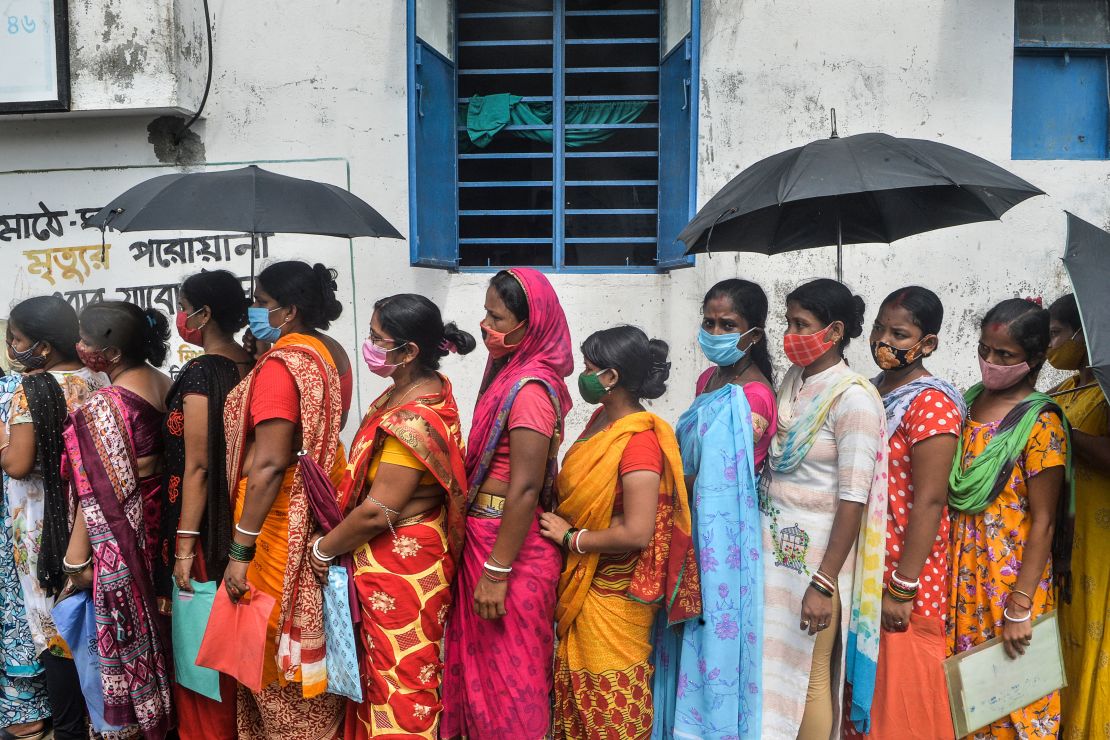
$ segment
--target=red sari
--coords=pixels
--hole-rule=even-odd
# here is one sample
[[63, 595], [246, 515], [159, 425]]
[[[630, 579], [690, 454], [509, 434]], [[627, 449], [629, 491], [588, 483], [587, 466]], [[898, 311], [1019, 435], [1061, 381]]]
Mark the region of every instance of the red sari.
[[361, 628], [363, 703], [348, 703], [346, 737], [352, 740], [375, 737], [436, 739], [442, 705], [439, 691], [442, 674], [441, 643], [451, 599], [451, 588], [465, 525], [465, 471], [459, 415], [449, 380], [441, 374], [442, 390], [395, 407], [387, 406], [389, 390], [373, 402], [352, 444], [350, 463], [340, 485], [341, 507], [348, 512], [368, 495], [388, 437], [400, 442], [446, 492], [443, 504], [429, 512], [393, 523], [395, 532], [385, 531], [354, 551], [354, 581], [362, 611]]

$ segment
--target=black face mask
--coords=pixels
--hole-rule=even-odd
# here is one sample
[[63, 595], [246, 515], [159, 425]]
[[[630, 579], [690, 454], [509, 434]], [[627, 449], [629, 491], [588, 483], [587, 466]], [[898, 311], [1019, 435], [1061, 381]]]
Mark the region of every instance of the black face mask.
[[37, 355], [34, 353], [40, 342], [36, 341], [31, 347], [24, 351], [15, 350], [11, 344], [8, 344], [8, 357], [13, 363], [27, 370], [36, 370], [42, 368], [46, 363], [46, 357], [42, 355]]

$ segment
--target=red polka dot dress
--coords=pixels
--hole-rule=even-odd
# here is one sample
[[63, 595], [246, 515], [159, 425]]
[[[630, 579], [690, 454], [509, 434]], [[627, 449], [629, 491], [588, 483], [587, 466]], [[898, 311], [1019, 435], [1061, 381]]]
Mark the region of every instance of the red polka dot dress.
[[[851, 722], [844, 721], [843, 736], [849, 739], [865, 737], [879, 740], [904, 737], [946, 739], [953, 737], [943, 666], [946, 654], [945, 627], [948, 608], [948, 555], [950, 522], [946, 511], [941, 518], [933, 546], [920, 573], [920, 586], [906, 630], [898, 632], [882, 630], [869, 734], [865, 736], [857, 732]], [[956, 402], [942, 391], [926, 387], [913, 399], [889, 442], [887, 545], [885, 581], [897, 567], [903, 552], [914, 502], [914, 489], [912, 477], [912, 446], [939, 434], [959, 435], [962, 425], [962, 416]]]
[[[890, 438], [889, 457], [889, 502], [887, 534], [886, 580], [898, 566], [902, 553], [914, 502], [911, 463], [911, 450], [913, 445], [939, 434], [960, 435], [962, 420], [957, 404], [943, 392], [933, 389], [925, 389], [911, 402], [898, 428]], [[947, 555], [950, 523], [946, 510], [942, 517], [934, 544], [920, 574], [921, 585], [912, 612], [924, 617], [946, 619], [948, 596], [948, 576]]]

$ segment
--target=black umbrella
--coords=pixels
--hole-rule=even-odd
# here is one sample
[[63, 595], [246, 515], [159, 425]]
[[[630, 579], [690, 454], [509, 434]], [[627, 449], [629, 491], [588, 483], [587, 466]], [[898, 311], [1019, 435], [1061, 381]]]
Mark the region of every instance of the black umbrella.
[[1103, 230], [1069, 213], [1066, 249], [1063, 261], [1070, 278], [1073, 290], [1078, 306], [1091, 369], [1104, 394], [1110, 397], [1110, 304], [1107, 300], [1107, 291], [1110, 284], [1110, 234]]
[[833, 136], [762, 159], [738, 175], [707, 202], [678, 237], [690, 253], [714, 251], [747, 251], [772, 254], [821, 246], [838, 245], [838, 278], [842, 278], [842, 244], [889, 242], [911, 235], [950, 226], [998, 219], [1011, 207], [1043, 191], [982, 158], [948, 145], [924, 140], [896, 138], [882, 133], [866, 133], [839, 139], [835, 132], [835, 116]]
[[277, 174], [253, 165], [234, 170], [168, 174], [152, 178], [129, 189], [91, 217], [87, 224], [122, 231], [187, 230], [225, 230], [250, 233], [253, 241], [251, 272], [253, 278], [258, 235], [264, 233], [301, 233], [347, 238], [363, 236], [402, 239], [402, 235], [372, 207], [348, 191], [334, 185]]

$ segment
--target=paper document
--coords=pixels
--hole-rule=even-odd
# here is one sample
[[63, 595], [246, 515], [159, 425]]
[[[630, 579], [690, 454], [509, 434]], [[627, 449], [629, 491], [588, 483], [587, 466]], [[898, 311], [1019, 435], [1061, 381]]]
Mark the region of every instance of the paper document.
[[1034, 620], [1032, 639], [1024, 654], [1016, 659], [1007, 657], [1001, 638], [995, 638], [948, 659], [944, 663], [954, 727], [957, 737], [962, 737], [1038, 700], [1067, 685], [1062, 656], [1056, 611], [1051, 611]]

